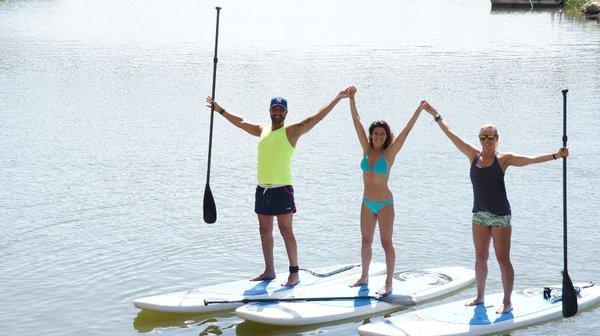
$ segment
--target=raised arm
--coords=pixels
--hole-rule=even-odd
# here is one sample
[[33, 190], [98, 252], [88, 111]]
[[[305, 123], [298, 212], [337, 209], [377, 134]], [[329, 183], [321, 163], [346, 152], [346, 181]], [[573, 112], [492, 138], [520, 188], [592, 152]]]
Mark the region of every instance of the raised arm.
[[248, 122], [241, 118], [228, 112], [223, 108], [215, 101], [210, 97], [206, 97], [207, 107], [214, 106], [214, 110], [220, 114], [227, 119], [230, 123], [254, 136], [260, 136], [261, 132], [261, 126], [257, 124], [253, 124]]
[[534, 155], [535, 156], [524, 156], [510, 153], [502, 154], [498, 159], [501, 166], [504, 170], [509, 166], [524, 166], [532, 164], [546, 162], [551, 160], [555, 160], [559, 158], [564, 158], [568, 157], [569, 153], [568, 148], [561, 147], [558, 151], [554, 153]]
[[336, 97], [329, 103], [323, 107], [315, 114], [297, 123], [291, 125], [287, 127], [287, 132], [288, 138], [291, 144], [295, 145], [299, 137], [304, 134], [311, 130], [315, 125], [325, 118], [330, 111], [334, 108], [341, 99], [348, 97], [347, 88], [336, 95]]
[[369, 143], [367, 135], [363, 125], [361, 122], [360, 117], [357, 111], [355, 99], [356, 87], [352, 86], [348, 89], [349, 97], [350, 109], [353, 123], [360, 143], [363, 150], [363, 154], [367, 154], [369, 151]]
[[428, 103], [425, 110], [434, 117], [434, 119], [439, 126], [446, 135], [457, 148], [464, 154], [469, 158], [469, 162], [473, 162], [477, 156], [478, 151], [476, 147], [460, 138], [459, 136], [450, 129], [450, 125], [444, 121], [435, 108]]
[[389, 152], [388, 152], [391, 156], [395, 157], [402, 147], [408, 135], [412, 129], [418, 118], [421, 112], [427, 105], [426, 101], [423, 100], [417, 108], [402, 131], [401, 131], [392, 144], [388, 148]]

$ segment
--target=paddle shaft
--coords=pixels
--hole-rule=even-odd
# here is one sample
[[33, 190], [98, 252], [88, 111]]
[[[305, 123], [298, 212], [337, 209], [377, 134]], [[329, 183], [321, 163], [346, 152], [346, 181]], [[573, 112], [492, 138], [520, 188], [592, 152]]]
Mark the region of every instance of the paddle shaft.
[[390, 303], [394, 303], [393, 298], [389, 298], [376, 296], [341, 296], [339, 297], [312, 297], [304, 298], [300, 297], [290, 298], [258, 298], [252, 299], [230, 300], [204, 300], [204, 305], [215, 304], [221, 304], [240, 303], [244, 304], [260, 302], [284, 302], [307, 301], [327, 301], [348, 300], [371, 299]]
[[[218, 58], [217, 55], [218, 46], [219, 24], [219, 19], [221, 7], [216, 7], [217, 12], [216, 25], [215, 46], [214, 50], [213, 73], [212, 87], [211, 96], [214, 101], [215, 98], [216, 78]], [[211, 160], [212, 146], [213, 128], [214, 114], [214, 104], [211, 104], [210, 128], [209, 135], [208, 160], [207, 174], [206, 181], [206, 185], [209, 185], [210, 177]]]

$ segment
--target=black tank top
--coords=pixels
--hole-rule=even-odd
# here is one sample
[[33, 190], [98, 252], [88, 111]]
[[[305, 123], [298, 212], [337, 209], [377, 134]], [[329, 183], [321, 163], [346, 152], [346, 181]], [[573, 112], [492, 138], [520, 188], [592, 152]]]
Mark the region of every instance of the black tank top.
[[470, 177], [472, 182], [474, 198], [473, 212], [486, 211], [498, 215], [511, 215], [510, 205], [507, 197], [504, 180], [504, 173], [501, 168], [496, 155], [491, 166], [484, 168], [478, 167], [477, 164], [480, 155], [479, 153], [471, 165], [470, 172]]

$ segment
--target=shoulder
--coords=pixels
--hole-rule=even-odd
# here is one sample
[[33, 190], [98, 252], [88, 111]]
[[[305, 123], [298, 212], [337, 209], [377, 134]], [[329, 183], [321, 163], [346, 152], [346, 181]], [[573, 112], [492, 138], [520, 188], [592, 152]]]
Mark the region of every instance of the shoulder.
[[481, 153], [480, 151], [475, 149], [469, 156], [469, 160], [472, 165], [479, 157], [480, 157]]
[[505, 171], [509, 166], [513, 165], [513, 159], [516, 155], [513, 153], [498, 153], [496, 156], [499, 164], [502, 170]]
[[287, 135], [291, 135], [292, 134], [298, 130], [298, 125], [296, 124], [289, 124], [291, 125], [286, 125], [282, 128], [284, 128]]
[[285, 129], [287, 134], [289, 135], [293, 135], [299, 133], [300, 130], [303, 122], [297, 122], [287, 125], [284, 126]]
[[498, 160], [500, 163], [509, 161], [513, 156], [514, 158], [514, 153], [510, 153], [509, 152], [505, 153], [497, 153], [496, 156]]

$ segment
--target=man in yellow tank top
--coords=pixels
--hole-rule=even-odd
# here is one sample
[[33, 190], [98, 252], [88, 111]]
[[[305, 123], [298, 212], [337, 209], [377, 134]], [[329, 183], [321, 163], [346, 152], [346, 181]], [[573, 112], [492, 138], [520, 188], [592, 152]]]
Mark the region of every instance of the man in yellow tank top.
[[271, 120], [271, 126], [251, 123], [227, 111], [209, 97], [205, 98], [209, 107], [214, 106], [214, 111], [219, 113], [234, 125], [252, 135], [260, 138], [258, 146], [258, 184], [255, 195], [255, 211], [258, 217], [260, 234], [265, 266], [264, 272], [250, 280], [257, 281], [275, 279], [273, 251], [273, 223], [276, 216], [279, 229], [285, 244], [290, 265], [289, 270], [290, 274], [284, 286], [295, 286], [299, 281], [297, 247], [292, 226], [293, 215], [296, 211], [293, 184], [291, 173], [291, 161], [299, 137], [308, 132], [330, 112], [341, 99], [348, 97], [348, 88], [339, 93], [331, 102], [323, 107], [315, 114], [300, 122], [288, 125], [283, 125], [288, 111], [287, 100], [281, 97], [276, 97], [271, 100], [269, 111]]

